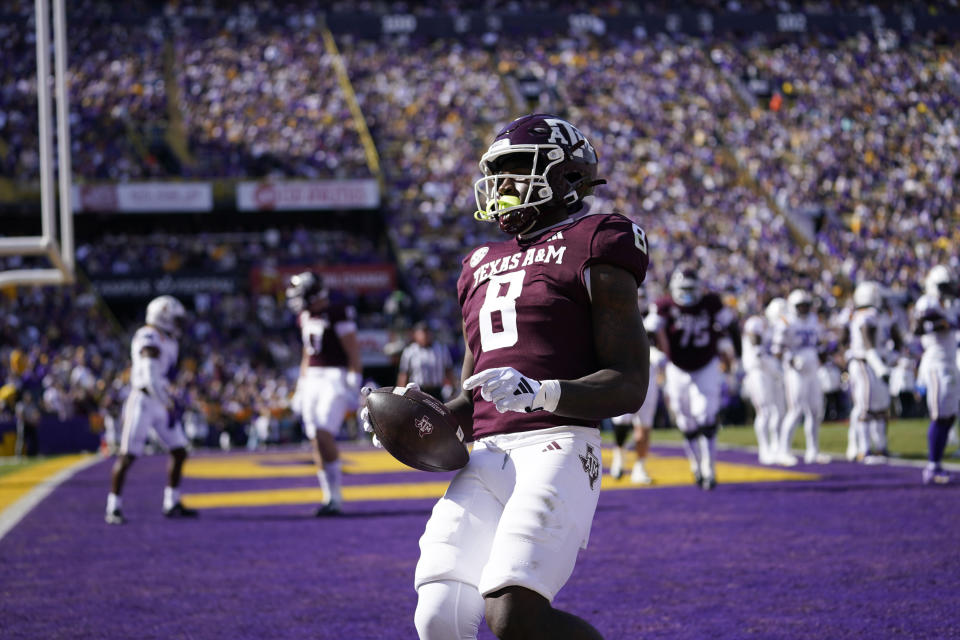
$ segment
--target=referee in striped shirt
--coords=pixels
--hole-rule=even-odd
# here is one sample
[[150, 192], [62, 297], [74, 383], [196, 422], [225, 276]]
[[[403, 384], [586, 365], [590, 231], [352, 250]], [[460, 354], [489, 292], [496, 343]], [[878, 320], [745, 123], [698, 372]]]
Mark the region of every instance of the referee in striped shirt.
[[437, 398], [452, 395], [454, 375], [451, 356], [448, 348], [444, 345], [435, 343], [429, 326], [424, 322], [419, 322], [413, 326], [412, 336], [413, 341], [405, 347], [400, 357], [397, 381], [396, 385], [400, 387], [412, 382], [419, 384], [421, 390]]

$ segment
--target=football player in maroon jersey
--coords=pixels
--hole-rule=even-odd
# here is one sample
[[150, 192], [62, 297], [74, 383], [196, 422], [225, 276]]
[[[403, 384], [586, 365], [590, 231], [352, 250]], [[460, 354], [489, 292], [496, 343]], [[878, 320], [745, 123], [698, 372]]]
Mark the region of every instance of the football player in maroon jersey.
[[684, 436], [684, 446], [696, 483], [707, 491], [716, 487], [715, 458], [715, 441], [717, 430], [717, 414], [720, 408], [722, 385], [721, 359], [726, 360], [728, 367], [741, 343], [735, 314], [716, 293], [706, 291], [695, 268], [684, 264], [672, 274], [669, 286], [670, 295], [656, 302], [656, 320], [649, 329], [656, 332], [657, 347], [667, 355], [664, 391], [674, 421]]
[[335, 440], [348, 410], [357, 408], [362, 377], [362, 367], [356, 333], [355, 310], [349, 306], [331, 303], [329, 293], [318, 276], [310, 272], [304, 272], [291, 277], [286, 293], [288, 307], [296, 314], [303, 347], [300, 374], [295, 395], [296, 407], [302, 418], [305, 433], [311, 444], [319, 482], [324, 494], [324, 503], [315, 511], [317, 516], [339, 515], [342, 509], [341, 480], [342, 474], [338, 447]]
[[477, 219], [496, 223], [508, 237], [476, 247], [466, 255], [458, 285], [466, 346], [462, 374], [462, 393], [447, 403], [474, 442], [469, 463], [459, 471], [435, 507], [420, 542], [421, 552], [415, 579], [418, 596], [415, 624], [421, 639], [474, 638], [483, 616], [498, 638], [549, 639], [601, 638], [600, 633], [585, 620], [552, 607], [554, 596], [570, 577], [580, 548], [586, 546], [599, 494], [601, 477], [599, 422], [603, 418], [636, 411], [645, 399], [649, 369], [649, 346], [635, 294], [645, 277], [648, 261], [644, 231], [619, 213], [585, 214], [583, 200], [598, 182], [596, 152], [579, 129], [560, 117], [533, 113], [506, 125], [480, 160], [483, 177], [476, 183]]

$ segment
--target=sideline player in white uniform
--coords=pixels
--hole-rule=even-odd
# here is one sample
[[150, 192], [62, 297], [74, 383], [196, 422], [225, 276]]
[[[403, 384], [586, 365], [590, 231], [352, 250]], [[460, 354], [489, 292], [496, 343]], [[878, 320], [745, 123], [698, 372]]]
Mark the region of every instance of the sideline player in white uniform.
[[890, 369], [881, 354], [880, 347], [884, 331], [881, 307], [883, 303], [881, 285], [872, 281], [865, 281], [857, 285], [853, 295], [854, 308], [848, 329], [850, 346], [846, 354], [852, 403], [848, 432], [847, 458], [870, 463], [869, 455], [871, 438], [876, 443], [880, 457], [886, 455], [886, 424], [890, 401], [888, 383]]
[[286, 293], [288, 307], [296, 314], [303, 347], [300, 374], [295, 395], [297, 408], [301, 414], [305, 434], [310, 441], [318, 479], [324, 495], [324, 501], [314, 514], [318, 517], [336, 515], [342, 513], [341, 463], [336, 439], [348, 410], [358, 409], [362, 377], [362, 366], [357, 338], [355, 311], [352, 307], [330, 302], [330, 293], [316, 274], [304, 272], [291, 277]]
[[780, 443], [777, 463], [786, 466], [796, 465], [798, 459], [790, 452], [794, 430], [799, 419], [803, 417], [806, 448], [804, 459], [806, 463], [830, 463], [830, 457], [819, 452], [818, 438], [823, 412], [823, 395], [818, 375], [819, 363], [819, 347], [822, 336], [822, 329], [818, 317], [812, 310], [813, 299], [806, 290], [796, 289], [788, 295], [786, 322], [774, 333], [773, 350], [783, 361], [785, 394], [787, 401], [787, 411], [780, 428]]
[[957, 304], [957, 280], [952, 271], [943, 265], [937, 265], [931, 269], [925, 280], [925, 293], [918, 299], [914, 308], [914, 330], [921, 338], [923, 353], [918, 369], [917, 383], [926, 389], [926, 401], [931, 420], [928, 432], [928, 463], [922, 473], [922, 481], [926, 484], [944, 484], [950, 481], [950, 475], [942, 468], [941, 464], [950, 431], [960, 409], [960, 373], [957, 362], [957, 329], [960, 324], [960, 311]]
[[684, 265], [673, 272], [669, 285], [669, 296], [657, 301], [655, 319], [650, 328], [656, 332], [658, 346], [666, 355], [669, 361], [666, 366], [664, 392], [676, 426], [684, 435], [684, 447], [696, 484], [704, 490], [712, 490], [717, 484], [715, 468], [715, 441], [718, 428], [717, 417], [721, 402], [723, 375], [720, 364], [721, 358], [731, 364], [740, 344], [739, 329], [734, 311], [725, 306], [717, 293], [706, 291], [695, 269]]
[[[611, 419], [614, 427], [615, 445], [610, 472], [611, 477], [619, 479], [623, 474], [624, 449], [631, 427], [634, 435], [636, 457], [631, 472], [630, 481], [634, 484], [648, 485], [654, 483], [644, 466], [649, 451], [651, 434], [659, 402], [659, 392], [658, 377], [663, 373], [666, 363], [666, 355], [651, 344], [650, 351], [650, 375], [647, 392], [643, 405], [637, 412], [624, 414]], [[649, 312], [649, 306], [644, 288], [639, 288], [638, 293], [638, 303], [641, 314], [646, 318]], [[646, 326], [648, 332], [651, 326]]]
[[774, 464], [779, 454], [779, 428], [785, 412], [781, 364], [770, 352], [772, 336], [771, 324], [779, 318], [779, 312], [770, 302], [767, 308], [775, 318], [772, 322], [764, 316], [755, 315], [746, 319], [742, 332], [742, 365], [745, 372], [743, 386], [755, 410], [754, 428], [758, 445], [758, 459], [761, 464], [767, 465]]
[[138, 329], [131, 342], [130, 391], [123, 408], [121, 440], [117, 459], [112, 470], [110, 492], [107, 499], [105, 521], [110, 524], [122, 524], [126, 521], [122, 511], [121, 495], [127, 472], [137, 456], [141, 455], [149, 432], [153, 432], [158, 440], [168, 449], [171, 459], [168, 469], [168, 477], [163, 496], [163, 514], [168, 517], [195, 517], [198, 513], [181, 505], [179, 489], [183, 465], [187, 457], [187, 440], [181, 424], [174, 419], [174, 401], [171, 394], [170, 382], [174, 374], [179, 352], [177, 339], [181, 333], [185, 315], [184, 307], [175, 297], [165, 295], [154, 299], [147, 305], [145, 325]]

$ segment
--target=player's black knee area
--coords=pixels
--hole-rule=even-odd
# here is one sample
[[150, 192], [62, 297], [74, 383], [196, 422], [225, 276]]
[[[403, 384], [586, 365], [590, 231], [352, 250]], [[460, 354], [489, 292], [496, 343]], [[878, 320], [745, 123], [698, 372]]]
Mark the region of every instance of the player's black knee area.
[[682, 432], [683, 437], [688, 441], [692, 441], [698, 438], [700, 434], [700, 430], [696, 430], [688, 432]]
[[176, 460], [174, 461], [181, 462], [185, 461], [188, 455], [186, 449], [182, 447], [179, 447], [170, 451], [170, 455]]
[[947, 417], [943, 417], [933, 420], [936, 426], [941, 429], [949, 429], [952, 425], [957, 416], [951, 416]]
[[632, 426], [628, 424], [614, 424], [613, 429], [616, 443], [618, 447], [622, 447], [626, 441]]
[[716, 436], [718, 429], [717, 425], [714, 424], [701, 427], [698, 431], [700, 434], [710, 439], [714, 438]]
[[119, 468], [125, 470], [131, 466], [136, 459], [136, 456], [129, 454], [123, 454], [117, 458], [115, 464], [115, 468]]
[[508, 587], [485, 596], [485, 616], [487, 624], [499, 640], [525, 640], [539, 636], [547, 626], [543, 618], [549, 615], [552, 609], [546, 598], [523, 587]]

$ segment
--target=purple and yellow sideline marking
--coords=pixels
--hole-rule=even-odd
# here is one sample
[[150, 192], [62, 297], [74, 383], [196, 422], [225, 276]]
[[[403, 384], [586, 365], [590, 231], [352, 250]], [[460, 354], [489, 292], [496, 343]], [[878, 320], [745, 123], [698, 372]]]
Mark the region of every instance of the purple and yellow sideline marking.
[[0, 538], [2, 538], [22, 520], [31, 510], [48, 496], [59, 485], [76, 473], [100, 460], [98, 455], [84, 453], [57, 457], [31, 465], [23, 469], [15, 471], [0, 477]]
[[[309, 454], [298, 452], [286, 452], [217, 457], [198, 457], [190, 459], [184, 469], [184, 477], [209, 479], [278, 478], [312, 477], [316, 475], [316, 470]], [[373, 473], [418, 472], [404, 465], [382, 450], [341, 452], [344, 471], [352, 475]]]
[[80, 462], [87, 461], [94, 457], [92, 454], [77, 454], [58, 457], [36, 463], [19, 470], [0, 476], [0, 512], [5, 510], [30, 492], [34, 488], [50, 481], [59, 474]]
[[[186, 465], [185, 474], [188, 478], [223, 479], [303, 478], [316, 476], [309, 454], [300, 453], [281, 453], [277, 454], [256, 454], [225, 457], [194, 458]], [[286, 504], [315, 504], [323, 498], [319, 487], [292, 487], [286, 488], [208, 492], [184, 494], [184, 503], [193, 508], [203, 509], [214, 508], [266, 506]], [[450, 479], [439, 481], [347, 484], [342, 488], [345, 502], [438, 498], [446, 489]], [[632, 485], [626, 477], [617, 481], [605, 473], [601, 481], [601, 489], [606, 490], [644, 489], [691, 485], [692, 481], [688, 463], [683, 456], [651, 454], [647, 461], [647, 469], [656, 482], [650, 486]], [[717, 461], [717, 475], [722, 484], [817, 480], [820, 475], [778, 468]], [[384, 451], [342, 451], [343, 467], [349, 476], [383, 473], [412, 472], [423, 474], [401, 464]], [[604, 448], [603, 454], [605, 470], [609, 465], [610, 451]], [[632, 464], [632, 458], [628, 456], [627, 464]]]

